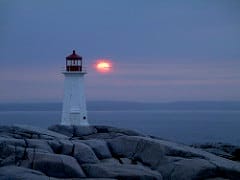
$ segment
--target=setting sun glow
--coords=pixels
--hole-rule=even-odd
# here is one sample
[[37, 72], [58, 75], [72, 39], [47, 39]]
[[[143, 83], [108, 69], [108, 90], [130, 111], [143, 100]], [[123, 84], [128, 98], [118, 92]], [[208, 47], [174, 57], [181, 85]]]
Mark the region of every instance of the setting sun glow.
[[100, 60], [96, 63], [96, 67], [95, 65], [97, 71], [101, 73], [106, 73], [110, 72], [112, 67], [112, 63], [110, 61], [104, 60]]

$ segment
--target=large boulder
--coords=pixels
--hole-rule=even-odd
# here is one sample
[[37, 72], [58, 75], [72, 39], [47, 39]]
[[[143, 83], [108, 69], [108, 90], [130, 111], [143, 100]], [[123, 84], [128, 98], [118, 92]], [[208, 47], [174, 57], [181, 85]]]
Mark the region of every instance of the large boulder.
[[28, 158], [32, 163], [31, 162], [32, 167], [31, 168], [42, 172], [48, 176], [54, 177], [65, 178], [75, 178], [86, 177], [82, 169], [74, 158], [70, 156], [62, 155], [58, 154], [42, 153], [29, 153]]
[[72, 157], [73, 151], [73, 144], [71, 140], [63, 139], [58, 139], [57, 141], [55, 140], [48, 140], [47, 142], [52, 149], [54, 153], [58, 154], [71, 155]]
[[53, 152], [53, 150], [52, 149], [47, 142], [48, 141], [44, 141], [40, 139], [28, 139], [27, 138], [26, 143], [27, 148], [30, 148], [40, 150], [44, 152], [54, 153]]
[[24, 140], [22, 139], [16, 139], [12, 138], [0, 137], [0, 159], [3, 159], [1, 160], [0, 161], [0, 166], [17, 165], [18, 165], [23, 157], [26, 150], [26, 144]]
[[107, 141], [109, 146], [111, 150], [113, 155], [115, 156], [122, 157], [133, 158], [134, 155], [137, 148], [139, 139], [138, 138], [134, 138], [126, 136], [121, 136], [116, 138], [115, 138]]
[[5, 166], [0, 168], [0, 179], [3, 180], [49, 180], [49, 179], [44, 173], [34, 170], [26, 168], [14, 166]]
[[24, 140], [22, 139], [16, 139], [12, 138], [0, 137], [0, 158], [5, 158], [9, 156], [23, 156], [24, 150], [26, 146], [26, 144]]
[[73, 155], [74, 146], [72, 142], [70, 140], [66, 140], [65, 139], [57, 141], [60, 143], [61, 147], [60, 151], [59, 152], [60, 154], [69, 155]]
[[62, 143], [59, 142], [61, 139], [57, 140], [48, 140], [47, 142], [55, 154], [61, 154], [62, 148]]
[[159, 163], [164, 157], [165, 151], [164, 147], [160, 144], [141, 137], [122, 136], [108, 141], [110, 147], [115, 156], [126, 157], [131, 159], [135, 159], [153, 167], [153, 168], [156, 167]]
[[207, 143], [203, 144], [196, 144], [192, 145], [193, 147], [200, 148], [204, 150], [214, 154], [218, 156], [226, 158], [231, 160], [240, 161], [240, 146], [234, 145], [223, 143]]
[[140, 161], [145, 165], [149, 166], [153, 169], [157, 170], [163, 174], [163, 177], [173, 179], [192, 179], [202, 177], [206, 178], [215, 177], [219, 177], [223, 176], [227, 178], [240, 178], [240, 163], [235, 162], [219, 157], [207, 152], [194, 148], [188, 146], [167, 141], [164, 140], [154, 139], [148, 137], [130, 136], [121, 136], [107, 141], [114, 157], [126, 157], [132, 160]]
[[87, 145], [83, 143], [79, 142], [75, 142], [77, 141], [73, 142], [74, 144], [73, 155], [77, 160], [79, 164], [90, 163], [98, 163], [99, 161], [99, 160], [92, 149]]
[[115, 164], [109, 163], [100, 163], [96, 164], [86, 164], [82, 166], [84, 170], [87, 174], [90, 177], [94, 177], [111, 178], [124, 179], [128, 179], [151, 180], [161, 180], [162, 178], [161, 174], [148, 168], [142, 166], [134, 165], [125, 165], [119, 164], [113, 163]]
[[81, 141], [91, 147], [99, 159], [102, 159], [111, 158], [112, 156], [107, 144], [106, 141], [102, 140], [99, 140], [94, 139], [90, 140], [87, 140]]
[[22, 136], [22, 138], [35, 139], [68, 139], [68, 137], [62, 134], [57, 133], [52, 131], [47, 130], [42, 128], [30, 126], [28, 125], [17, 125], [12, 127], [13, 131], [12, 133], [17, 134]]
[[158, 166], [158, 170], [162, 175], [164, 179], [179, 179], [183, 180], [194, 179], [203, 179], [209, 177], [214, 177], [217, 169], [215, 165], [211, 164], [209, 161], [202, 159], [197, 158], [195, 159], [189, 159], [179, 158], [173, 157], [175, 158], [168, 158], [168, 160]]

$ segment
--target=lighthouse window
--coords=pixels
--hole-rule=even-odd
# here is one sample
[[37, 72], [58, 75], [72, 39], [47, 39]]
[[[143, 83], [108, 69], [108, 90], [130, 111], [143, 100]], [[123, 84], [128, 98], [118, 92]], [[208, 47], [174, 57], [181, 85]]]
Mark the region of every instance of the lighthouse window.
[[84, 116], [83, 119], [86, 119], [86, 116]]

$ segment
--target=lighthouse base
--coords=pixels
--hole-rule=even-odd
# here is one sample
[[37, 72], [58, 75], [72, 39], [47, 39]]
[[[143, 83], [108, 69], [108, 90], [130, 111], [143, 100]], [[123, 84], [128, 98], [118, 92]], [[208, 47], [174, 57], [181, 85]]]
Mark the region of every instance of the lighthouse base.
[[62, 119], [61, 124], [64, 125], [72, 125], [85, 126], [89, 126], [89, 124], [86, 118], [85, 120], [83, 116], [83, 119], [80, 113], [76, 113], [74, 112], [75, 113], [70, 113], [69, 116], [69, 120], [66, 120]]
[[78, 108], [71, 108], [70, 112], [69, 113], [65, 112], [65, 114], [63, 111], [63, 114], [61, 124], [64, 125], [74, 125], [83, 126], [87, 126], [89, 125], [86, 114], [88, 113], [86, 112], [80, 111], [80, 109]]

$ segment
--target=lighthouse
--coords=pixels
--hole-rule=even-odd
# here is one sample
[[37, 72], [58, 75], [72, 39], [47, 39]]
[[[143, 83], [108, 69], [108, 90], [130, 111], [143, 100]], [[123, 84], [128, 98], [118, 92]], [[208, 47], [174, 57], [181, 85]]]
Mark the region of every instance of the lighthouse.
[[77, 54], [76, 54], [75, 50], [73, 50], [72, 54], [66, 57], [66, 65], [64, 70], [63, 73], [65, 77], [64, 84], [64, 91], [63, 104], [62, 115], [61, 124], [64, 125], [78, 125], [85, 126], [89, 125], [88, 122], [86, 106], [86, 100], [84, 92], [84, 77], [86, 73], [86, 71], [83, 67], [82, 57]]

